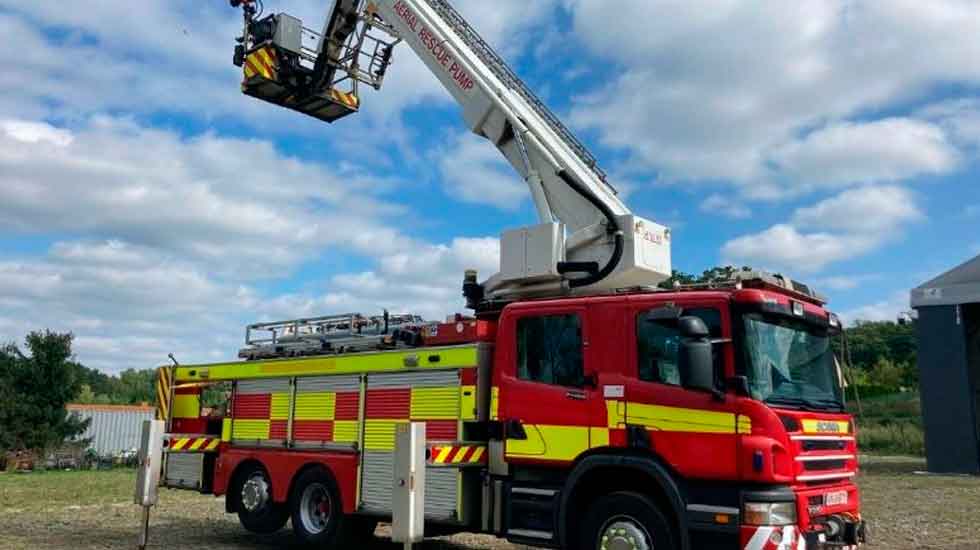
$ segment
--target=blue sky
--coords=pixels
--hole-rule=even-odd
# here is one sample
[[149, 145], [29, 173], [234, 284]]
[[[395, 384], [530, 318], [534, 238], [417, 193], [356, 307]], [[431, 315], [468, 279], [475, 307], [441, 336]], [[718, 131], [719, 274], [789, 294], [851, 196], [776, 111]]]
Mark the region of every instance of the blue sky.
[[[29, 329], [73, 330], [79, 360], [108, 371], [154, 366], [172, 352], [186, 362], [233, 358], [246, 322], [354, 310], [403, 309], [437, 319], [460, 310], [459, 285], [464, 268], [495, 272], [498, 232], [535, 221], [527, 190], [491, 146], [465, 133], [457, 108], [409, 49], [400, 47], [383, 91], [364, 93], [362, 112], [331, 126], [241, 96], [230, 53], [241, 19], [225, 2], [93, 2], [83, 10], [65, 10], [62, 2], [0, 0], [0, 31], [19, 47], [0, 76], [0, 308], [0, 340], [20, 341]], [[458, 8], [588, 145], [636, 213], [674, 228], [674, 267], [691, 273], [728, 262], [778, 270], [816, 285], [848, 319], [892, 319], [907, 307], [908, 289], [980, 252], [980, 5], [971, 0], [869, 2], [849, 0], [806, 0], [795, 3], [632, 1], [552, 0], [483, 2], [459, 0]], [[326, 1], [266, 0], [266, 10], [292, 12], [318, 28]]]

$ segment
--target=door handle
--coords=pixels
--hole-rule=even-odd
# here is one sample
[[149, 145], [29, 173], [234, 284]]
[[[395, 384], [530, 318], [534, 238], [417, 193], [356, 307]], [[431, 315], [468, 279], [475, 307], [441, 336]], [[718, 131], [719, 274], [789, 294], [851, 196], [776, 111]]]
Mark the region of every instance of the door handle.
[[567, 399], [580, 400], [586, 400], [587, 396], [585, 391], [579, 390], [569, 390], [565, 395]]

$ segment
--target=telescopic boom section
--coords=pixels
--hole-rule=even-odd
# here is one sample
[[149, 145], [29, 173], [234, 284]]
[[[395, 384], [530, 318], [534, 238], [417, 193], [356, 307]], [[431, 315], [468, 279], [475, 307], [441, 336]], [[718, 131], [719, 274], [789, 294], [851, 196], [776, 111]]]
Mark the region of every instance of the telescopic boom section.
[[[469, 130], [493, 143], [528, 185], [539, 217], [539, 224], [503, 233], [500, 272], [481, 285], [467, 285], [470, 303], [578, 293], [593, 293], [658, 283], [670, 276], [670, 230], [633, 214], [621, 200], [592, 155], [446, 0], [337, 0], [331, 4], [313, 68], [330, 67], [320, 72], [320, 82], [366, 82], [379, 89], [381, 81], [373, 75], [384, 75], [391, 60], [391, 48], [402, 40], [411, 48], [460, 105]], [[366, 72], [359, 64], [360, 59], [375, 63], [375, 68]], [[319, 89], [319, 97], [331, 98], [334, 88]], [[375, 38], [379, 30], [391, 38]], [[245, 37], [250, 35], [247, 13]], [[266, 99], [283, 106], [282, 100]], [[325, 71], [331, 79], [321, 78]]]

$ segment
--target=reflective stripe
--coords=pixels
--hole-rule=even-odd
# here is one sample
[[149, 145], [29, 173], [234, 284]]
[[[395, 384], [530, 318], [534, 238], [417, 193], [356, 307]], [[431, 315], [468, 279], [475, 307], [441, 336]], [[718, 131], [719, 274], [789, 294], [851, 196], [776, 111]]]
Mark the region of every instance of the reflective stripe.
[[178, 437], [169, 439], [169, 444], [166, 449], [169, 453], [183, 453], [212, 452], [216, 451], [221, 442], [220, 439], [209, 437], [187, 438], [189, 437]]
[[434, 462], [439, 463], [445, 463], [454, 449], [448, 446], [440, 449], [439, 453], [435, 458]]
[[169, 420], [171, 407], [171, 372], [170, 367], [161, 367], [157, 369], [156, 394], [156, 420]]
[[464, 445], [442, 444], [432, 444], [428, 450], [428, 461], [430, 465], [455, 466], [475, 465], [484, 463], [484, 459], [486, 447], [482, 445]]
[[458, 463], [462, 462], [470, 451], [470, 447], [466, 446], [458, 448], [452, 460], [453, 463]]
[[743, 415], [738, 415], [737, 420], [737, 429], [738, 433], [743, 434], [751, 434], [752, 430], [752, 422], [750, 417]]
[[[627, 417], [627, 423], [635, 425], [641, 425], [658, 431], [723, 434], [736, 434], [736, 414], [729, 412], [723, 412], [706, 410], [643, 404], [630, 402], [626, 405]], [[739, 423], [740, 427], [746, 423]]]

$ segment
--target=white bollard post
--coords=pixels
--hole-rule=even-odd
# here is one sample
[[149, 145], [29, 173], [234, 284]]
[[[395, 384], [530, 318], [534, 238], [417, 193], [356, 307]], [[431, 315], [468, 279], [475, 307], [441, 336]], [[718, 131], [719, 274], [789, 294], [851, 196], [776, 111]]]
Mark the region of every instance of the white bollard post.
[[402, 542], [406, 550], [411, 550], [414, 544], [422, 541], [424, 537], [424, 514], [426, 470], [426, 427], [424, 423], [398, 424], [396, 431], [396, 444], [393, 477], [393, 503], [392, 540], [397, 543]]
[[141, 435], [141, 443], [138, 458], [137, 480], [134, 501], [138, 505], [142, 507], [141, 524], [138, 542], [138, 550], [145, 550], [148, 542], [149, 532], [150, 509], [158, 502], [158, 489], [162, 467], [163, 443], [166, 429], [165, 422], [157, 420], [148, 420], [143, 423]]

